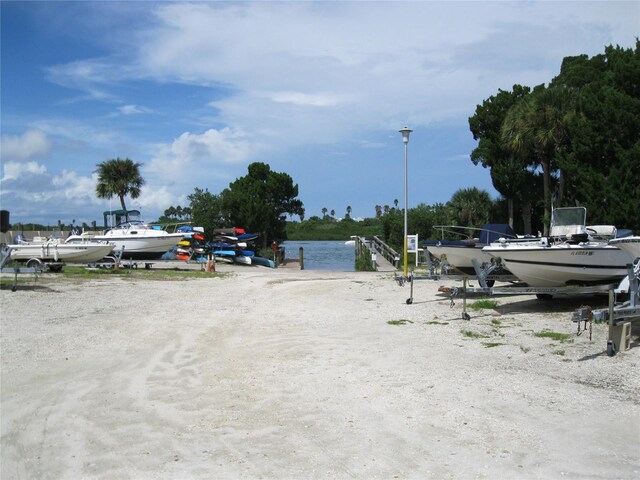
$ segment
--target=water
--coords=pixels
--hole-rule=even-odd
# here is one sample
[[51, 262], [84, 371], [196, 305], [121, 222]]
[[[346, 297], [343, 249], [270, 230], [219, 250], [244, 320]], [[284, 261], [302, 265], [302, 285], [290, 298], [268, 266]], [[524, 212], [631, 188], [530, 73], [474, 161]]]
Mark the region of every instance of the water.
[[351, 245], [345, 245], [345, 241], [287, 241], [283, 243], [285, 250], [285, 254], [286, 258], [298, 258], [300, 246], [304, 249], [304, 270], [355, 271], [355, 246]]

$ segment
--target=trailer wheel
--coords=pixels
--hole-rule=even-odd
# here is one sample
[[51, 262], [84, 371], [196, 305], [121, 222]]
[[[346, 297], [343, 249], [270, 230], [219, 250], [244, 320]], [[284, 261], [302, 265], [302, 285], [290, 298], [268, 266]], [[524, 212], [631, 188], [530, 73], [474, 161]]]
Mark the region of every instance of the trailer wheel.
[[58, 273], [62, 271], [63, 265], [57, 265], [53, 266], [51, 266], [50, 265], [49, 270], [54, 273]]
[[33, 259], [29, 259], [26, 263], [26, 267], [28, 268], [32, 268], [38, 271], [42, 271], [43, 267], [42, 261], [40, 259], [36, 258], [31, 258]]
[[613, 343], [610, 339], [607, 343], [607, 355], [610, 357], [614, 356], [616, 353]]
[[107, 269], [113, 269], [116, 263], [116, 261], [115, 257], [109, 256], [103, 258], [100, 262], [101, 266], [102, 266]]

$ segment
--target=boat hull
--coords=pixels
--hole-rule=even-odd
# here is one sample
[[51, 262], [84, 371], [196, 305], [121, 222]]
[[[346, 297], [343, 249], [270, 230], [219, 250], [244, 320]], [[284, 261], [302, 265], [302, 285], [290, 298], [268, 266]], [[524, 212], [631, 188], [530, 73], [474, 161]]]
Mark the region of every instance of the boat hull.
[[618, 281], [627, 275], [626, 265], [630, 262], [628, 253], [615, 247], [604, 244], [564, 244], [547, 246], [538, 244], [514, 246], [494, 245], [483, 247], [483, 251], [499, 259], [512, 274], [522, 281], [533, 287], [558, 287], [570, 285], [591, 285], [612, 283]]
[[609, 244], [627, 252], [630, 256], [631, 260], [636, 260], [634, 259], [640, 258], [640, 236], [633, 236], [629, 237], [626, 237], [609, 240]]
[[11, 259], [21, 261], [27, 261], [34, 258], [44, 261], [59, 261], [73, 263], [88, 263], [97, 261], [109, 255], [115, 247], [111, 244], [103, 243], [94, 243], [67, 244], [61, 243], [50, 242], [39, 244], [20, 244], [8, 245], [11, 250]]
[[160, 258], [183, 239], [183, 235], [179, 233], [172, 234], [161, 231], [148, 230], [146, 231], [140, 231], [140, 234], [126, 234], [122, 235], [114, 234], [107, 234], [92, 237], [96, 240], [108, 241], [114, 244], [114, 253], [118, 254], [122, 251], [122, 259], [145, 260], [155, 260]]
[[428, 245], [428, 251], [436, 257], [446, 261], [451, 266], [465, 273], [474, 273], [474, 268], [472, 260], [475, 259], [481, 264], [490, 263], [493, 257], [478, 247], [473, 246], [455, 245], [438, 245]]

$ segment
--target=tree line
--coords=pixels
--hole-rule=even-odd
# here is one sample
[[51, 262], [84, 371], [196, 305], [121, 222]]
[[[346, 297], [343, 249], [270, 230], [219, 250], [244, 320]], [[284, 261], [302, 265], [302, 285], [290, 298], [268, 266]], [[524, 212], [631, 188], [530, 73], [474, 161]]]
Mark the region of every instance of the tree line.
[[586, 55], [565, 57], [558, 75], [547, 85], [543, 84], [532, 87], [514, 85], [511, 91], [500, 90], [477, 107], [474, 115], [469, 118], [470, 129], [478, 144], [471, 154], [473, 163], [490, 169], [493, 185], [507, 202], [509, 223], [513, 226], [519, 216], [524, 233], [532, 233], [532, 223], [541, 222], [545, 234], [548, 230], [551, 207], [581, 205], [587, 207], [590, 223], [619, 225], [638, 230], [640, 224], [640, 81], [640, 41], [636, 40], [635, 49], [607, 46], [604, 53], [590, 58]]

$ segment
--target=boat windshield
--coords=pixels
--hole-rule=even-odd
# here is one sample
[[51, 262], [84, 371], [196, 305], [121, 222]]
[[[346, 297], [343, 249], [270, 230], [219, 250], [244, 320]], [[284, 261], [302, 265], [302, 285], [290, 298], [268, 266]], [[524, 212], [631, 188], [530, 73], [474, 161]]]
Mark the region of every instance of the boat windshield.
[[553, 210], [551, 222], [551, 236], [564, 236], [584, 232], [584, 228], [586, 224], [586, 207], [567, 207], [565, 208], [558, 208]]

